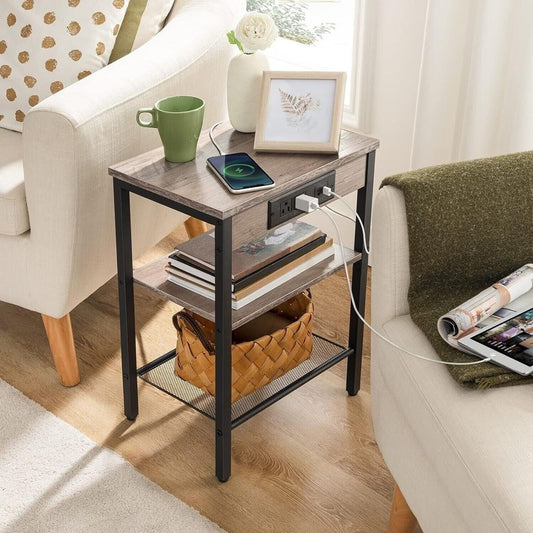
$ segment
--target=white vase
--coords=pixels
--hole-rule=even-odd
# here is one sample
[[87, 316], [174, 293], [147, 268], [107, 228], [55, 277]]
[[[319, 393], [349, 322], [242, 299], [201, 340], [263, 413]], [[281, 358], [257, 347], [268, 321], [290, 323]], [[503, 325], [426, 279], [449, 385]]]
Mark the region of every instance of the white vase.
[[259, 51], [252, 54], [246, 54], [242, 53], [233, 57], [229, 63], [227, 83], [227, 99], [229, 119], [234, 129], [243, 133], [255, 132], [257, 119], [259, 114], [261, 85], [263, 71], [269, 68], [268, 60], [263, 52]]

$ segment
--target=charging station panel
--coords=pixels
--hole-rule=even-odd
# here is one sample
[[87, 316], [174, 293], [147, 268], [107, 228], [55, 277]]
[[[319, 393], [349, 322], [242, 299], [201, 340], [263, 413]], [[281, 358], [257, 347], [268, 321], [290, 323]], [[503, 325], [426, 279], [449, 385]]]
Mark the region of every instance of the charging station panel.
[[318, 198], [320, 204], [332, 199], [331, 196], [327, 196], [319, 193], [325, 185], [335, 192], [335, 180], [336, 172], [333, 170], [300, 187], [289, 192], [268, 202], [268, 229], [286, 222], [300, 215], [304, 212], [295, 208], [295, 198], [302, 194], [306, 194], [310, 196]]

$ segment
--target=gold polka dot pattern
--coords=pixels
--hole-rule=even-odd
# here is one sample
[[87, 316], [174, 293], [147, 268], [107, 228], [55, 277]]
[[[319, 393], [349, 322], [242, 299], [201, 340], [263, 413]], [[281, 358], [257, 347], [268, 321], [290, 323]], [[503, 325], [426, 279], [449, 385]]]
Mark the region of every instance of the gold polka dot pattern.
[[44, 100], [69, 85], [85, 78], [106, 65], [128, 5], [128, 0], [57, 0], [53, 2], [30, 0], [0, 0], [0, 113], [1, 127], [21, 131], [22, 123], [30, 110]]
[[35, 85], [37, 81], [35, 77], [29, 76], [25, 76], [24, 78], [24, 82], [27, 87], [29, 88], [33, 88]]
[[63, 89], [64, 87], [63, 83], [60, 81], [55, 81], [50, 84], [50, 91], [52, 94], [57, 92]]
[[30, 24], [26, 25], [21, 29], [20, 34], [23, 38], [26, 38], [30, 36], [32, 32], [32, 28]]
[[46, 70], [50, 71], [50, 72], [54, 71], [57, 67], [57, 60], [55, 59], [49, 59], [45, 62], [45, 66]]
[[46, 12], [43, 18], [45, 24], [52, 24], [55, 22], [56, 18], [55, 13], [53, 12]]
[[51, 48], [55, 46], [56, 42], [54, 38], [50, 36], [47, 36], [43, 38], [41, 46], [43, 47], [41, 48]]
[[78, 34], [80, 32], [81, 28], [80, 24], [78, 22], [74, 21], [71, 21], [67, 27], [67, 29], [68, 33], [73, 36]]
[[9, 77], [12, 71], [12, 68], [8, 65], [1, 65], [0, 68], [0, 76], [5, 79]]
[[82, 57], [82, 52], [79, 50], [71, 50], [68, 55], [69, 55], [72, 60], [77, 61]]
[[94, 24], [99, 25], [103, 24], [105, 21], [105, 15], [101, 12], [96, 12], [92, 15], [92, 19], [94, 23]]
[[37, 80], [32, 76], [24, 76], [24, 83], [27, 85], [25, 86], [31, 89], [37, 82]]

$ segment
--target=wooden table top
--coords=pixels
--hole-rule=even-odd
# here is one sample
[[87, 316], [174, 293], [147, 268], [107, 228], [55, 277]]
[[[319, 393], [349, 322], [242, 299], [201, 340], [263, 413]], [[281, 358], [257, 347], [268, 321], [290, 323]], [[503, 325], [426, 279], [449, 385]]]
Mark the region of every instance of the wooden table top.
[[216, 133], [215, 139], [225, 153], [246, 152], [276, 181], [276, 186], [271, 189], [241, 194], [231, 194], [206, 166], [207, 158], [219, 154], [210, 141], [207, 129], [202, 133], [199, 140], [196, 160], [185, 163], [171, 163], [164, 158], [162, 147], [150, 151], [110, 167], [109, 172], [113, 177], [187, 206], [221, 220], [228, 218], [285, 193], [296, 187], [367, 154], [379, 146], [379, 140], [367, 136], [343, 130], [338, 154], [276, 153], [257, 152], [253, 150], [254, 134], [247, 134], [234, 131], [229, 125], [223, 124]]

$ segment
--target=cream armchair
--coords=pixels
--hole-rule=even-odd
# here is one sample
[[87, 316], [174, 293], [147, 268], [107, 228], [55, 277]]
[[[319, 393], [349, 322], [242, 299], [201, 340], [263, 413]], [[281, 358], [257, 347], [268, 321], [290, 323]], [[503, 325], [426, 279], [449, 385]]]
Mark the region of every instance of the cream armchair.
[[[116, 269], [112, 191], [112, 181], [107, 172], [109, 165], [160, 145], [157, 132], [135, 126], [135, 113], [138, 108], [150, 106], [159, 99], [172, 94], [193, 94], [206, 100], [204, 127], [224, 117], [226, 106], [226, 71], [232, 49], [224, 36], [244, 7], [242, 0], [178, 0], [162, 31], [136, 51], [45, 100], [28, 113], [22, 134], [0, 129], [0, 300], [42, 313], [54, 360], [63, 385], [73, 385], [80, 382], [69, 315], [70, 311], [114, 275]], [[135, 256], [140, 254], [185, 220], [176, 213], [135, 197], [132, 203], [133, 244]]]
[[[377, 443], [396, 483], [389, 533], [407, 533], [413, 531], [417, 519], [424, 533], [450, 533], [533, 532], [533, 514], [530, 495], [533, 488], [533, 411], [531, 384], [480, 390], [473, 390], [458, 386], [444, 366], [415, 359], [372, 335], [371, 372], [372, 417]], [[382, 334], [415, 353], [438, 359], [433, 347], [411, 318], [408, 300], [410, 280], [406, 207], [403, 193], [397, 188], [386, 186], [377, 193], [374, 204], [372, 232], [372, 325]], [[517, 213], [517, 222], [531, 223], [530, 213]], [[517, 246], [528, 246], [526, 237], [520, 233]]]

